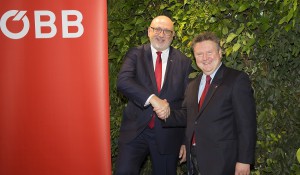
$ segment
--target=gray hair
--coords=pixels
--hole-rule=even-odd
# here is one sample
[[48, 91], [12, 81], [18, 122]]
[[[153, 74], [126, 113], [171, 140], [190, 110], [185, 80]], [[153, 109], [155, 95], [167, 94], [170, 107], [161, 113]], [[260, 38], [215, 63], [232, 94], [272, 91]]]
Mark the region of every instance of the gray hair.
[[222, 48], [220, 46], [220, 39], [212, 32], [204, 32], [202, 33], [201, 33], [194, 38], [191, 45], [192, 49], [193, 49], [196, 44], [200, 42], [209, 40], [215, 42], [217, 45], [218, 49]]

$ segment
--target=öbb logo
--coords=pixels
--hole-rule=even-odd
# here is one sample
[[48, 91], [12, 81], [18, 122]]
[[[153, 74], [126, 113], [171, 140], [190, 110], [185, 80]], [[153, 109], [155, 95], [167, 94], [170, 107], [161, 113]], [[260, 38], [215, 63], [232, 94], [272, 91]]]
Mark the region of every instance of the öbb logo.
[[[29, 31], [30, 27], [30, 23], [28, 18], [26, 15], [26, 11], [10, 10], [3, 14], [0, 20], [0, 27], [3, 34], [9, 38], [14, 39], [20, 39], [24, 37]], [[50, 11], [46, 10], [38, 10], [34, 12], [35, 38], [51, 38], [55, 36], [57, 32], [57, 28], [54, 23], [56, 19], [56, 17], [54, 13]], [[76, 10], [61, 10], [62, 26], [62, 38], [77, 38], [81, 36], [84, 32], [84, 28], [81, 22], [83, 18], [82, 14]], [[22, 30], [18, 32], [13, 32], [8, 29], [7, 24], [8, 19], [14, 16], [13, 21], [18, 21], [22, 20], [23, 24]], [[77, 28], [77, 32], [70, 32], [69, 27]], [[41, 31], [43, 27], [50, 28], [50, 32]], [[69, 21], [68, 19], [69, 15], [70, 17], [75, 16], [77, 20]], [[44, 21], [46, 20], [41, 20], [42, 17], [46, 17], [50, 20]]]

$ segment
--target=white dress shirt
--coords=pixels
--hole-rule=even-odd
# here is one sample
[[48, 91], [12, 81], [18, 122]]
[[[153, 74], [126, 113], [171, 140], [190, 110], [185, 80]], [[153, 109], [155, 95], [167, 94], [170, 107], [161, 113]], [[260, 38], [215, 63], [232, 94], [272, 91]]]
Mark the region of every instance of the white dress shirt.
[[[167, 50], [162, 51], [161, 57], [162, 61], [162, 74], [161, 85], [161, 89], [162, 89], [164, 81], [166, 69], [169, 55], [169, 48], [165, 49]], [[151, 44], [152, 59], [153, 63], [154, 71], [155, 72], [156, 61], [157, 57], [157, 51]], [[145, 106], [146, 106], [150, 104], [149, 102], [151, 98], [154, 94], [151, 94], [145, 103], [144, 107]]]

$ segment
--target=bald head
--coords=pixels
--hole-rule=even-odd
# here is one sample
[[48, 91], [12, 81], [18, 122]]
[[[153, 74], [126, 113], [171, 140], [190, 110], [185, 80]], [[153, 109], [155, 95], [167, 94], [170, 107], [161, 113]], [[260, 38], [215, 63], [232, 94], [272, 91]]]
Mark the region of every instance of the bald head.
[[158, 26], [156, 25], [168, 26], [169, 30], [171, 29], [173, 32], [174, 28], [174, 25], [172, 21], [169, 17], [165, 16], [161, 15], [163, 16], [158, 16], [153, 19], [150, 26]]
[[152, 46], [158, 51], [162, 51], [168, 48], [170, 45], [172, 41], [175, 34], [174, 30], [174, 26], [172, 21], [169, 17], [165, 16], [157, 16], [152, 20], [151, 24], [148, 29], [148, 36], [150, 40]]

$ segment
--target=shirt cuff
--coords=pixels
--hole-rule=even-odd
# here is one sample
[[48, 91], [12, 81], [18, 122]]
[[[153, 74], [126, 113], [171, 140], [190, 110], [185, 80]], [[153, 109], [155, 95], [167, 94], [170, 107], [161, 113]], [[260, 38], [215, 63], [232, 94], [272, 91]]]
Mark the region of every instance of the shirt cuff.
[[147, 106], [150, 105], [150, 99], [156, 94], [151, 94], [146, 101], [144, 105], [145, 108]]

